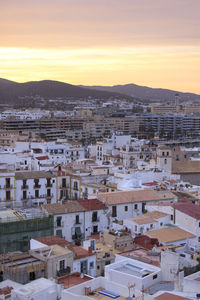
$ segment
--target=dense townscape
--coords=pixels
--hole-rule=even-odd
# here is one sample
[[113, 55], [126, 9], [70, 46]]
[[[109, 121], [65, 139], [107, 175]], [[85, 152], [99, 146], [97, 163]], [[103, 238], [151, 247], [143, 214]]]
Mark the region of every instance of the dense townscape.
[[[180, 106], [181, 98], [177, 93], [169, 104], [134, 102], [126, 99], [115, 99], [99, 100], [91, 98], [84, 102], [67, 100], [71, 106], [62, 110], [44, 107], [30, 108], [2, 107], [0, 115], [0, 299], [25, 300], [46, 299], [50, 300], [100, 299], [173, 299], [200, 299], [200, 139], [200, 106], [187, 102]], [[55, 99], [58, 109], [61, 103]]]

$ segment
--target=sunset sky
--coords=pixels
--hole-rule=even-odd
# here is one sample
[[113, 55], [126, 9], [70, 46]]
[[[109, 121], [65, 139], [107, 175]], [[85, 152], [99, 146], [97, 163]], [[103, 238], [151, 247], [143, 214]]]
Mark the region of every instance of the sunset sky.
[[158, 87], [193, 92], [200, 94], [200, 0], [39, 0], [0, 0], [0, 77], [21, 82], [32, 80], [52, 79], [74, 84], [97, 85], [108, 85], [132, 83], [154, 87]]

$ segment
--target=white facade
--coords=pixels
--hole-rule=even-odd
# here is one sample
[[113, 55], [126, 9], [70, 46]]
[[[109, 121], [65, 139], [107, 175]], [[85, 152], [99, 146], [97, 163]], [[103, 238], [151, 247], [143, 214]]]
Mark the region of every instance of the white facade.
[[96, 255], [92, 255], [82, 258], [78, 259], [74, 259], [73, 266], [73, 272], [77, 272], [87, 274], [93, 277], [97, 276], [96, 275]]
[[16, 202], [16, 194], [15, 177], [15, 173], [13, 172], [1, 172], [0, 175], [0, 207], [14, 207]]
[[20, 206], [29, 207], [33, 205], [37, 206], [43, 204], [52, 203], [56, 203], [56, 176], [49, 172], [39, 171], [33, 171], [31, 172], [19, 172], [15, 173], [16, 183], [16, 205]]
[[44, 278], [40, 278], [40, 279], [35, 280], [27, 284], [22, 287], [17, 288], [11, 291], [11, 300], [36, 300], [40, 299], [47, 300], [54, 300], [59, 298], [61, 294], [61, 287], [54, 282], [50, 280]]
[[162, 276], [161, 269], [152, 265], [148, 264], [132, 259], [127, 259], [129, 258], [123, 259], [125, 258], [119, 255], [116, 255], [116, 262], [112, 264], [105, 266], [105, 278], [118, 284], [127, 285], [128, 282], [132, 282], [130, 283], [136, 285], [136, 289], [141, 291], [143, 287], [145, 289], [162, 280]]
[[[54, 234], [57, 235], [64, 237], [66, 240], [71, 242], [77, 238], [77, 232], [81, 232], [81, 237], [79, 238], [85, 238], [85, 239], [93, 234], [96, 234], [103, 231], [108, 228], [109, 221], [104, 210], [93, 210], [91, 211], [82, 211], [70, 213], [55, 215], [54, 216]], [[94, 216], [95, 213], [95, 218]]]

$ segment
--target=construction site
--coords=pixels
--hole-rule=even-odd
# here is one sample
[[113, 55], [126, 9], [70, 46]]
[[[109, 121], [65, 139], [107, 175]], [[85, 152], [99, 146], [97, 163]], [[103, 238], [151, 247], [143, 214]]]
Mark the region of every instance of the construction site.
[[53, 215], [45, 214], [40, 211], [34, 211], [32, 210], [26, 211], [4, 210], [0, 210], [0, 255], [8, 252], [19, 251], [29, 251], [30, 238], [35, 238], [49, 236], [53, 235]]

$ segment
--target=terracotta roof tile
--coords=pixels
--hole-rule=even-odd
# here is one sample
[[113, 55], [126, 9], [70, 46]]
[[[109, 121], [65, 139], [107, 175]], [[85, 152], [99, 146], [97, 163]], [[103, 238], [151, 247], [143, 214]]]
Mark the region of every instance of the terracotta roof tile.
[[181, 211], [181, 212], [190, 216], [193, 218], [197, 219], [195, 220], [200, 220], [200, 206], [193, 204], [189, 202], [178, 202], [174, 204], [173, 203], [173, 207], [177, 210]]
[[102, 201], [105, 201], [108, 205], [121, 204], [126, 203], [145, 202], [152, 201], [173, 200], [174, 200], [175, 196], [170, 192], [161, 192], [163, 193], [150, 189], [145, 189], [143, 190], [137, 190], [123, 191], [119, 191], [104, 193], [100, 193], [96, 196]]
[[76, 201], [87, 211], [92, 210], [96, 210], [107, 209], [107, 206], [101, 201], [97, 199], [84, 199], [86, 200], [82, 200]]
[[166, 292], [160, 295], [155, 298], [157, 300], [170, 300], [168, 299], [173, 300], [188, 300], [192, 298], [181, 297], [183, 296], [176, 295]]
[[43, 207], [48, 213], [57, 214], [63, 214], [77, 212], [81, 212], [85, 211], [85, 210], [81, 204], [77, 201], [73, 201], [65, 204], [57, 204], [59, 203], [52, 204], [48, 204], [43, 206]]
[[71, 245], [71, 243], [65, 240], [65, 239], [58, 236], [46, 236], [48, 237], [44, 237], [36, 238], [34, 239], [48, 246], [55, 245], [55, 244], [60, 246], [63, 247], [70, 245]]
[[180, 240], [184, 240], [188, 238], [192, 238], [196, 236], [184, 230], [177, 227], [169, 227], [167, 228], [163, 228], [156, 230], [148, 231], [146, 234], [152, 238], [158, 239], [161, 243], [164, 242], [162, 243], [174, 242]]

